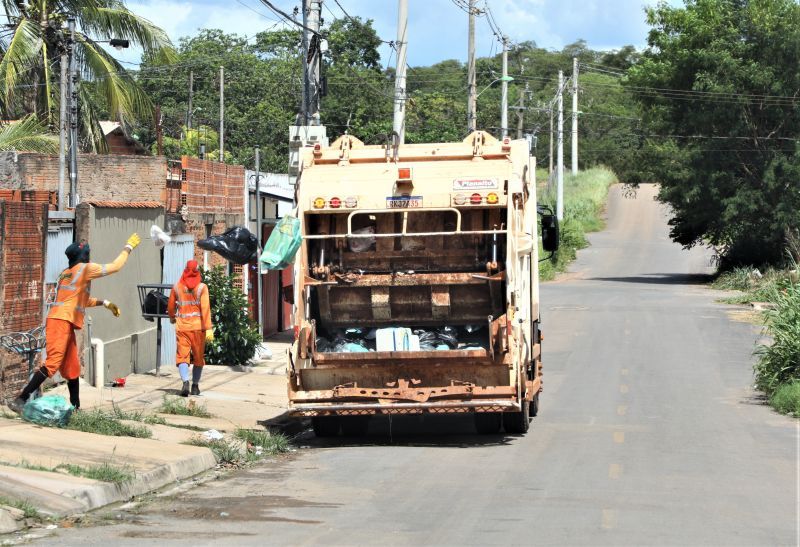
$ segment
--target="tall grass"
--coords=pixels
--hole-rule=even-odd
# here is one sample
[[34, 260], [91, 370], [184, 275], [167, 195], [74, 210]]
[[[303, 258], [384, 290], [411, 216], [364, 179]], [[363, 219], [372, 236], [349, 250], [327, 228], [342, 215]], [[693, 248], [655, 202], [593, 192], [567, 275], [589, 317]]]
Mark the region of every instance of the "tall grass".
[[771, 302], [776, 303], [783, 291], [792, 284], [797, 275], [786, 270], [771, 268], [766, 269], [763, 273], [756, 269], [748, 267], [739, 267], [721, 273], [711, 285], [715, 289], [740, 291], [744, 294], [724, 298], [723, 302], [731, 304], [748, 304], [754, 302]]
[[[800, 380], [800, 284], [789, 281], [786, 287], [775, 291], [771, 296], [776, 308], [765, 312], [765, 322], [768, 332], [772, 339], [772, 343], [759, 346], [756, 351], [759, 359], [754, 367], [756, 386], [771, 397], [781, 386]], [[794, 393], [800, 394], [796, 389]]]
[[131, 425], [123, 423], [113, 415], [105, 412], [99, 409], [88, 411], [74, 412], [66, 428], [85, 432], [113, 436], [126, 436], [138, 438], [148, 438], [152, 437], [152, 431], [148, 428], [144, 426]]
[[[598, 167], [579, 172], [577, 175], [565, 175], [563, 188], [564, 202], [564, 217], [560, 225], [560, 247], [552, 259], [540, 263], [540, 276], [542, 280], [553, 279], [557, 272], [565, 271], [570, 262], [575, 259], [577, 251], [587, 246], [586, 233], [597, 231], [603, 228], [602, 212], [606, 202], [609, 187], [618, 182], [616, 175], [610, 170], [604, 167]], [[549, 185], [539, 194], [539, 202], [548, 205], [556, 211], [556, 185]], [[542, 259], [547, 255], [540, 251]]]

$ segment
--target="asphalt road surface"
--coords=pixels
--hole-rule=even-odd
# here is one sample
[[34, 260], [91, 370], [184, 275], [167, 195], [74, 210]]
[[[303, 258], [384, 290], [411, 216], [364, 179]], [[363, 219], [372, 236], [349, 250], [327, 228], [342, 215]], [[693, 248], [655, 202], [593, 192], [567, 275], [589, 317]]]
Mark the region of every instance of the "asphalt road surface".
[[190, 545], [221, 544], [361, 545], [386, 544], [460, 545], [511, 544], [598, 545], [785, 545], [797, 542], [798, 423], [774, 413], [751, 391], [752, 351], [759, 329], [731, 318], [730, 308], [714, 302], [719, 295], [701, 286], [711, 268], [704, 250], [685, 251], [668, 240], [665, 210], [653, 200], [655, 188], [642, 187], [634, 199], [611, 190], [608, 229], [591, 237], [592, 246], [581, 253], [569, 276], [542, 288], [545, 381], [540, 413], [526, 436], [477, 436], [470, 419], [461, 417], [375, 419], [368, 438], [321, 441], [307, 433], [298, 438], [299, 451], [198, 487], [176, 497], [155, 499], [136, 512], [116, 511], [109, 515], [117, 524], [56, 531], [48, 542], [72, 545], [157, 543]]

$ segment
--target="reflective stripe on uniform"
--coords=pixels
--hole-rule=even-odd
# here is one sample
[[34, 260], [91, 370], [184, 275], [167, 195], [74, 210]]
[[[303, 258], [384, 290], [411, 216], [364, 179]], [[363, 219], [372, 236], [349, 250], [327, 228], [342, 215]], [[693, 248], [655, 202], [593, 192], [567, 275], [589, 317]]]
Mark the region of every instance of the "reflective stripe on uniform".
[[191, 317], [199, 317], [201, 316], [200, 312], [193, 312], [186, 314], [178, 313], [174, 314], [178, 317], [184, 318]]
[[82, 277], [83, 272], [86, 266], [86, 263], [83, 263], [76, 273], [72, 277], [71, 283], [57, 286], [59, 291], [63, 289], [71, 291], [76, 291], [76, 284]]
[[107, 270], [107, 265], [105, 264], [103, 264], [101, 268], [101, 276], [106, 276], [108, 275]]
[[188, 305], [200, 305], [200, 301], [198, 300], [194, 300], [196, 301], [178, 301], [177, 304], [181, 306]]

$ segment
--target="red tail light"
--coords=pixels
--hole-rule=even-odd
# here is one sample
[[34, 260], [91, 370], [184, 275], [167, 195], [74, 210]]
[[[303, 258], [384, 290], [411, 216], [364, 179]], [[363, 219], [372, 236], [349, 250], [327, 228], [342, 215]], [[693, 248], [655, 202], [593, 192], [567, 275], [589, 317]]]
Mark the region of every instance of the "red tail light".
[[470, 199], [470, 203], [474, 205], [479, 204], [481, 204], [483, 200], [482, 196], [478, 193], [475, 193], [471, 195]]
[[342, 203], [340, 198], [336, 197], [334, 197], [330, 199], [329, 204], [331, 208], [340, 208]]

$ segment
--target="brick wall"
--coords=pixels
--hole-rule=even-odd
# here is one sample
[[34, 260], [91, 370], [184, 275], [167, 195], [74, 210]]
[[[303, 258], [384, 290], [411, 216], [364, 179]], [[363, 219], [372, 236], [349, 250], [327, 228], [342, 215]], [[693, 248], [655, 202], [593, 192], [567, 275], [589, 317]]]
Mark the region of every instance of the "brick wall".
[[[78, 194], [81, 201], [161, 201], [167, 173], [166, 161], [164, 157], [80, 154], [78, 160]], [[31, 153], [0, 153], [0, 188], [14, 189], [58, 191], [58, 157]], [[65, 192], [69, 189], [68, 177], [65, 181]]]
[[[43, 289], [47, 231], [47, 213], [48, 207], [47, 203], [0, 201], [0, 333], [28, 331], [42, 325]], [[1, 354], [0, 359], [2, 370], [0, 377], [0, 390], [5, 392], [19, 390], [27, 377], [27, 361], [12, 354]]]
[[182, 161], [183, 171], [182, 182], [182, 190], [189, 213], [233, 213], [243, 214], [244, 170], [243, 166], [231, 165], [183, 156]]

